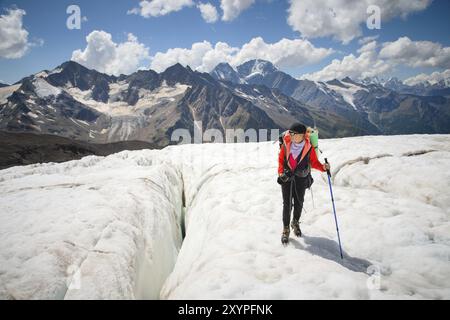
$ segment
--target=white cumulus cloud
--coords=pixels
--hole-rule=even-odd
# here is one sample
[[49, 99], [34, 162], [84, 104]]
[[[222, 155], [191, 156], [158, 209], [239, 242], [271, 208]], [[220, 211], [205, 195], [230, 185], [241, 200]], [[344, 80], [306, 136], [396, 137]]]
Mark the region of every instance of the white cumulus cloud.
[[218, 19], [218, 13], [216, 7], [209, 3], [199, 3], [197, 6], [199, 9], [204, 20], [208, 23], [215, 23]]
[[249, 42], [243, 45], [233, 60], [233, 65], [238, 65], [251, 59], [262, 59], [270, 61], [281, 68], [299, 67], [316, 63], [320, 61], [334, 52], [334, 50], [329, 48], [316, 48], [310, 41], [303, 39], [296, 39], [292, 40], [284, 38], [275, 43], [267, 43], [260, 37], [256, 37]]
[[428, 7], [432, 0], [360, 0], [356, 1], [340, 0], [290, 0], [290, 5], [288, 11], [288, 23], [294, 31], [298, 31], [305, 37], [310, 38], [331, 36], [344, 43], [348, 43], [353, 39], [362, 35], [361, 25], [366, 23], [371, 14], [367, 14], [367, 10], [370, 5], [375, 5], [379, 7], [381, 12], [381, 28], [383, 28], [383, 22], [398, 16], [405, 18], [408, 14], [423, 10]]
[[380, 52], [380, 58], [388, 59], [397, 63], [413, 67], [431, 67], [450, 68], [450, 47], [443, 47], [441, 44], [429, 41], [413, 41], [407, 37], [402, 37], [395, 41], [384, 43], [381, 51]]
[[[374, 40], [364, 44], [358, 51], [358, 55], [350, 54], [340, 59], [335, 59], [328, 65], [321, 70], [316, 72], [302, 75], [302, 79], [306, 79], [326, 81], [336, 78], [340, 79], [347, 76], [356, 79], [381, 75], [389, 73], [397, 66], [405, 66], [414, 68], [423, 67], [432, 67], [442, 69], [446, 69], [450, 68], [450, 47], [444, 47], [439, 43], [428, 41], [413, 41], [407, 37], [402, 37], [392, 42], [386, 42], [379, 45]], [[412, 77], [409, 82], [416, 81]], [[418, 75], [422, 79], [425, 75]], [[433, 76], [438, 76], [438, 73]]]
[[166, 15], [172, 12], [178, 11], [186, 7], [194, 6], [194, 2], [191, 0], [144, 0], [139, 2], [139, 6], [128, 11], [127, 14], [136, 14], [146, 18], [152, 17], [156, 17]]
[[377, 45], [377, 41], [372, 41], [362, 46], [358, 51], [358, 56], [350, 54], [341, 59], [335, 59], [328, 65], [321, 70], [316, 72], [302, 75], [301, 79], [308, 79], [316, 81], [328, 81], [336, 78], [341, 79], [347, 76], [354, 79], [361, 79], [361, 78], [377, 76], [386, 72], [391, 68], [390, 64], [378, 58]]
[[111, 34], [104, 31], [95, 30], [86, 37], [87, 45], [84, 50], [79, 49], [72, 52], [72, 60], [77, 62], [85, 66], [105, 73], [114, 75], [127, 74], [134, 72], [144, 63], [148, 63], [149, 56], [149, 50], [144, 44], [140, 43], [136, 37], [132, 34], [128, 34], [127, 41], [118, 44], [113, 41]]
[[[135, 14], [146, 18], [163, 16], [175, 11], [179, 11], [185, 7], [190, 7], [195, 5], [194, 0], [143, 0], [139, 2], [139, 7], [135, 7], [127, 11], [127, 14]], [[256, 0], [220, 0], [220, 7], [223, 13], [221, 19], [224, 21], [231, 21], [238, 17], [242, 12], [250, 7]], [[219, 14], [215, 6], [210, 3], [206, 3], [198, 2], [196, 5], [199, 9], [204, 20], [208, 23], [213, 23], [217, 21], [219, 17]]]
[[25, 54], [31, 45], [28, 41], [28, 31], [24, 29], [22, 21], [23, 17], [26, 13], [23, 9], [7, 9], [5, 14], [0, 16], [0, 57], [10, 59], [15, 59], [20, 58], [25, 55]]
[[253, 0], [221, 0], [221, 2], [220, 6], [223, 11], [222, 21], [231, 21], [238, 17], [242, 11], [243, 11], [249, 8], [255, 1]]
[[159, 52], [154, 56], [150, 68], [160, 72], [177, 62], [183, 65], [189, 65], [192, 69], [203, 72], [209, 72], [218, 64], [222, 62], [227, 62], [234, 67], [252, 59], [263, 59], [271, 62], [280, 68], [299, 67], [315, 63], [320, 61], [324, 58], [333, 53], [333, 49], [323, 48], [317, 48], [307, 40], [301, 39], [282, 39], [275, 43], [266, 43], [261, 37], [257, 37], [240, 47], [232, 47], [224, 42], [219, 42], [214, 45], [207, 41], [199, 42], [192, 44], [191, 48], [174, 48], [170, 49], [165, 52]]
[[362, 38], [359, 39], [358, 42], [360, 45], [364, 45], [368, 43], [378, 39], [379, 37], [379, 35], [374, 35], [376, 36], [369, 36]]

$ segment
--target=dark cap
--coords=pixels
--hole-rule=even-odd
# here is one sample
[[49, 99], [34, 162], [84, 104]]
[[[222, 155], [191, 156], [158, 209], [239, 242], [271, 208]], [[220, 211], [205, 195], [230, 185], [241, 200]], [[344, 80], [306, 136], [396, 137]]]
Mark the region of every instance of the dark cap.
[[303, 124], [299, 123], [294, 123], [294, 124], [290, 126], [289, 131], [292, 132], [296, 133], [305, 134], [306, 132], [306, 128]]

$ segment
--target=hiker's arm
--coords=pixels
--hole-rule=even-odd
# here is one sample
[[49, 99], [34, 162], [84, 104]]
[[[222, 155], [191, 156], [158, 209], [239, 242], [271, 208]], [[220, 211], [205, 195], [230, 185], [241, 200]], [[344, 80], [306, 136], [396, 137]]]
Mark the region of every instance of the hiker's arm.
[[283, 146], [282, 148], [280, 148], [278, 159], [278, 174], [279, 176], [283, 174], [284, 168], [284, 158], [285, 154]]
[[325, 165], [323, 164], [318, 160], [316, 152], [314, 147], [312, 147], [310, 159], [311, 165], [313, 168], [322, 172], [325, 172], [326, 170]]

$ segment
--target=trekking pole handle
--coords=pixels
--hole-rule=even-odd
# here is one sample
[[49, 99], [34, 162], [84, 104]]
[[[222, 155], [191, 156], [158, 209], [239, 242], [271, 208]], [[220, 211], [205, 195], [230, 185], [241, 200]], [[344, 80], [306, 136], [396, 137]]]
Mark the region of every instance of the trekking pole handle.
[[[329, 177], [330, 176], [331, 178], [331, 174], [329, 169], [327, 169], [327, 173]], [[327, 158], [325, 158], [325, 163], [328, 164], [329, 164]]]

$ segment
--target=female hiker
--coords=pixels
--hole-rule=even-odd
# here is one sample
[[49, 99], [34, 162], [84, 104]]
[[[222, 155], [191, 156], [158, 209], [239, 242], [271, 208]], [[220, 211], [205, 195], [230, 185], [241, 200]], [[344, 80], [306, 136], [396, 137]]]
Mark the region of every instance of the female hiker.
[[292, 198], [294, 201], [294, 212], [291, 224], [294, 233], [297, 237], [301, 237], [301, 230], [299, 224], [299, 220], [302, 212], [305, 190], [310, 187], [313, 182], [311, 174], [311, 167], [322, 172], [329, 170], [329, 164], [323, 164], [319, 162], [315, 149], [312, 146], [306, 133], [306, 128], [303, 124], [295, 123], [280, 138], [280, 148], [278, 160], [278, 177], [277, 182], [281, 185], [283, 201], [283, 230], [281, 240], [283, 244], [287, 244], [289, 240], [289, 236], [290, 232], [289, 223], [292, 205]]

